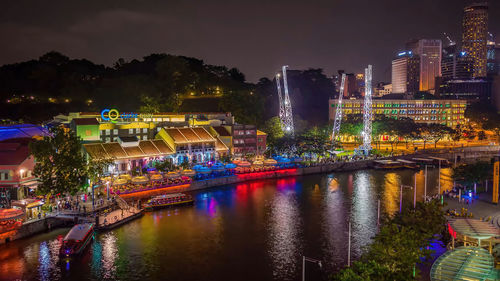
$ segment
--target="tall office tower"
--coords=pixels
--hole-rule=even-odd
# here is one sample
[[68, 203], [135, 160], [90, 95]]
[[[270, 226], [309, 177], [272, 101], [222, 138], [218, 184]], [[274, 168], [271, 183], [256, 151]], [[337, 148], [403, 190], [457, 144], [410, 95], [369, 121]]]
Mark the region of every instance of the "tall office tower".
[[464, 13], [462, 27], [462, 50], [474, 59], [474, 66], [473, 77], [486, 77], [487, 73], [487, 41], [488, 19], [488, 8], [487, 3], [476, 3], [465, 8]]
[[413, 54], [420, 56], [420, 66], [419, 91], [435, 91], [435, 78], [441, 75], [442, 43], [440, 39], [421, 39], [411, 41], [406, 44], [406, 49], [413, 52]]
[[490, 76], [498, 75], [500, 72], [500, 43], [496, 44], [494, 39], [491, 35], [489, 39], [487, 42], [487, 74], [490, 78]]
[[420, 59], [418, 56], [414, 55], [412, 51], [407, 51], [399, 53], [397, 58], [392, 61], [392, 93], [416, 93], [419, 89], [419, 81], [420, 77], [419, 73], [420, 69]]
[[360, 94], [363, 98], [365, 94], [365, 75], [364, 73], [360, 73], [355, 75], [356, 83], [356, 92]]
[[473, 73], [473, 57], [467, 56], [465, 52], [456, 52], [456, 49], [452, 48], [451, 47], [455, 46], [448, 46], [443, 49], [443, 53], [441, 67], [441, 70], [443, 81], [456, 79], [459, 80], [468, 80], [472, 79]]

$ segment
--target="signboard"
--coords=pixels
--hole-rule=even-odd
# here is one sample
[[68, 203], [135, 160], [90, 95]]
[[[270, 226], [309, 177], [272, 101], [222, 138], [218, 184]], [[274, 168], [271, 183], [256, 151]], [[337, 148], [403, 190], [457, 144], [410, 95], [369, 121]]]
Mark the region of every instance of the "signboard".
[[108, 121], [114, 123], [118, 120], [135, 119], [139, 119], [152, 118], [154, 114], [147, 114], [131, 112], [121, 113], [116, 109], [103, 109], [101, 112], [101, 117], [103, 121]]

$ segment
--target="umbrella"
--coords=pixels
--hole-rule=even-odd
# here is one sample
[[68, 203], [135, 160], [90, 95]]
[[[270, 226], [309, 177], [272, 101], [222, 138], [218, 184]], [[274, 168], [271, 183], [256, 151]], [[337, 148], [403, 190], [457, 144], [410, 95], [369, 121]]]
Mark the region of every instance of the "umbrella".
[[195, 171], [194, 170], [186, 169], [188, 170], [184, 170], [180, 173], [184, 176], [186, 176], [191, 177], [195, 175]]
[[251, 166], [250, 162], [246, 161], [242, 161], [237, 164], [239, 167], [249, 167]]
[[140, 176], [132, 178], [132, 182], [138, 184], [143, 184], [148, 182], [148, 178], [145, 176]]
[[211, 169], [207, 167], [204, 167], [196, 171], [198, 173], [207, 174], [211, 173]]
[[227, 169], [234, 169], [238, 166], [236, 164], [230, 163], [228, 164], [226, 164], [225, 167]]
[[155, 181], [159, 181], [162, 180], [163, 176], [162, 178], [161, 174], [156, 174], [156, 173], [152, 175], [151, 176], [151, 180]]
[[131, 180], [131, 176], [128, 174], [123, 174], [119, 176], [120, 179]]
[[273, 159], [265, 159], [263, 163], [267, 166], [269, 166], [276, 165], [277, 163], [277, 161]]
[[119, 185], [123, 185], [127, 183], [127, 180], [125, 179], [120, 178], [116, 180], [113, 182], [113, 185], [117, 186]]
[[166, 177], [170, 179], [179, 177], [181, 175], [177, 172], [168, 172], [166, 175]]
[[302, 162], [303, 162], [303, 159], [300, 157], [295, 157], [294, 159], [293, 157], [293, 162], [297, 163]]
[[264, 163], [262, 161], [256, 160], [258, 161], [254, 161], [252, 164], [256, 166], [262, 166]]
[[197, 171], [198, 170], [203, 168], [205, 166], [201, 165], [195, 165], [193, 168], [193, 170]]

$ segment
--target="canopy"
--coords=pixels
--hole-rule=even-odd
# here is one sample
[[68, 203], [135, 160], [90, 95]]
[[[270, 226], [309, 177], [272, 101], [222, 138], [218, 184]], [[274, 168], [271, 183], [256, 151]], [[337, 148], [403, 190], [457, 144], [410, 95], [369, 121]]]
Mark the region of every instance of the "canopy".
[[131, 176], [128, 174], [123, 174], [119, 176], [119, 178], [127, 180], [131, 180]]
[[194, 170], [186, 169], [188, 170], [183, 170], [181, 173], [182, 175], [190, 177], [195, 175], [195, 171]]
[[127, 183], [127, 180], [126, 179], [122, 179], [120, 178], [116, 180], [113, 182], [113, 185], [117, 185], [117, 186], [119, 185], [123, 185]]
[[225, 169], [223, 164], [219, 163], [218, 163], [214, 165], [210, 168], [214, 171], [224, 171]]
[[480, 280], [478, 281], [486, 280], [492, 275], [496, 274], [496, 270], [494, 268], [494, 258], [487, 250], [476, 247], [459, 247], [452, 251], [449, 251], [445, 253], [436, 260], [432, 266], [430, 275], [432, 281], [449, 280]]
[[459, 234], [476, 239], [482, 240], [484, 239], [488, 239], [493, 237], [500, 236], [500, 229], [498, 229], [491, 224], [487, 222], [475, 219], [456, 219], [450, 222], [450, 226]]
[[6, 221], [11, 220], [18, 219], [23, 217], [24, 213], [22, 210], [18, 209], [13, 209], [15, 208], [9, 209], [4, 209], [0, 208], [0, 221]]
[[295, 157], [291, 160], [294, 160], [292, 161], [296, 163], [303, 162], [303, 159], [300, 157]]
[[167, 178], [171, 178], [170, 179], [179, 177], [181, 175], [177, 172], [168, 172], [166, 175]]
[[211, 173], [211, 169], [207, 167], [203, 167], [199, 169], [195, 172], [200, 173], [207, 174]]
[[226, 164], [225, 167], [227, 169], [234, 169], [238, 166], [236, 164], [230, 163], [228, 164]]
[[275, 165], [277, 164], [277, 161], [273, 159], [265, 159], [263, 163], [268, 166]]
[[151, 180], [156, 181], [162, 180], [163, 176], [162, 178], [161, 174], [152, 174], [151, 176]]
[[282, 164], [286, 164], [291, 162], [290, 159], [284, 158], [285, 157], [280, 157], [276, 159], [278, 163]]
[[249, 167], [251, 166], [250, 162], [246, 161], [242, 161], [237, 164], [239, 167]]
[[193, 168], [193, 170], [197, 171], [198, 170], [204, 168], [204, 166], [202, 165], [195, 165]]
[[263, 165], [263, 162], [258, 160], [256, 162], [255, 160], [252, 164], [256, 166], [260, 166]]
[[133, 183], [140, 184], [146, 183], [148, 182], [148, 178], [145, 176], [137, 176], [139, 177], [134, 177], [132, 180]]

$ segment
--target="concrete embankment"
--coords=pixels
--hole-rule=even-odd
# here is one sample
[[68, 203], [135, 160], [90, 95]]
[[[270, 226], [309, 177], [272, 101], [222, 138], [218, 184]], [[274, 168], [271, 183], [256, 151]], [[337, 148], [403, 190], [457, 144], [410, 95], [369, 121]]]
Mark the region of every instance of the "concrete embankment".
[[19, 229], [14, 237], [8, 240], [0, 239], [0, 245], [6, 242], [23, 238], [48, 231], [58, 227], [69, 226], [73, 225], [73, 222], [70, 220], [64, 220], [59, 218], [53, 217], [46, 217], [48, 218], [39, 219], [23, 223], [23, 224]]

